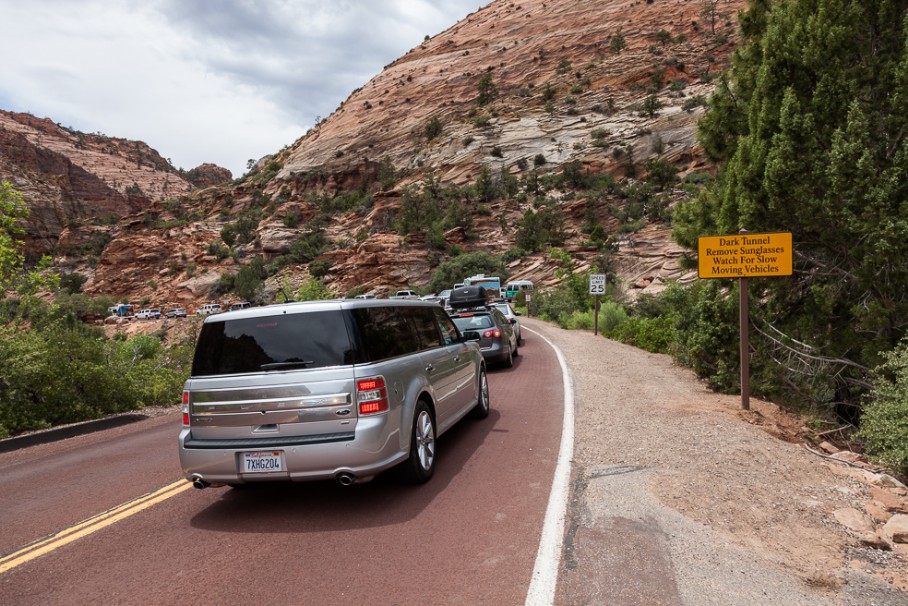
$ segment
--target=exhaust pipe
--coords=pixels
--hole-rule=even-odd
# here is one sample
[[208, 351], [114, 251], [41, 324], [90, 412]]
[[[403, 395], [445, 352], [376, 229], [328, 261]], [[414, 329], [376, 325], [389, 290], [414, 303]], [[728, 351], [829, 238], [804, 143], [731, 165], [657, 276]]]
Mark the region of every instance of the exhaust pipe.
[[212, 484], [198, 476], [193, 476], [192, 483], [195, 488], [200, 490], [208, 487]]
[[356, 477], [352, 474], [348, 472], [343, 472], [336, 475], [337, 479], [341, 485], [346, 486], [350, 486], [356, 482]]

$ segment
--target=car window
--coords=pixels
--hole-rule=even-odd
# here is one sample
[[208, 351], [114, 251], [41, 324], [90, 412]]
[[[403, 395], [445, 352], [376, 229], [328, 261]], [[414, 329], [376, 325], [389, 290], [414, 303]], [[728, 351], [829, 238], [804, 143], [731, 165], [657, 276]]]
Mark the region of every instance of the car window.
[[353, 363], [354, 352], [342, 311], [327, 311], [211, 322], [204, 324], [200, 334], [192, 369], [193, 376], [206, 376], [264, 371], [263, 365], [276, 364], [296, 364], [308, 369]]
[[459, 340], [459, 335], [456, 327], [449, 316], [440, 308], [433, 310], [442, 334], [442, 340], [444, 345], [449, 345]]
[[419, 350], [419, 341], [410, 317], [404, 312], [404, 308], [389, 306], [387, 307], [373, 307], [354, 309], [352, 313], [358, 327], [366, 361], [373, 362], [411, 353]]
[[461, 331], [478, 330], [494, 327], [495, 324], [490, 315], [486, 314], [480, 315], [472, 315], [460, 316], [453, 318], [454, 322]]
[[421, 349], [427, 349], [441, 346], [441, 336], [432, 310], [428, 308], [410, 308], [412, 316], [420, 342]]

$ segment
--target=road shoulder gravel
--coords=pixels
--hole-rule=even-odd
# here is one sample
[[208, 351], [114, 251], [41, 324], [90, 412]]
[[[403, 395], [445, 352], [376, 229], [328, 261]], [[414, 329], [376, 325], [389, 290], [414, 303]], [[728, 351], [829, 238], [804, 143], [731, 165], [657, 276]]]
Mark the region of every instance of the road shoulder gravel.
[[815, 456], [798, 444], [778, 439], [785, 425], [799, 421], [771, 404], [751, 397], [751, 413], [740, 410], [740, 397], [713, 393], [669, 357], [639, 350], [584, 331], [568, 331], [537, 320], [522, 318], [523, 325], [544, 335], [563, 351], [570, 368], [575, 390], [575, 443], [568, 522], [556, 603], [565, 605], [592, 604], [771, 604], [908, 606], [908, 593], [897, 585], [908, 577], [908, 551], [900, 548], [886, 552], [866, 547], [833, 517], [833, 511], [857, 505], [867, 495], [865, 473]]

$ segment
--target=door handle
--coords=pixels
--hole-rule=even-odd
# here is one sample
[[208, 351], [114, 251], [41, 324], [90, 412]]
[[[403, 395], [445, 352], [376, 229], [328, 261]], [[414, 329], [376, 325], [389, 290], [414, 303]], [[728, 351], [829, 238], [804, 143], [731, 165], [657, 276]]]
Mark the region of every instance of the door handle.
[[425, 370], [428, 372], [430, 372], [434, 370], [434, 367], [431, 363], [426, 365]]

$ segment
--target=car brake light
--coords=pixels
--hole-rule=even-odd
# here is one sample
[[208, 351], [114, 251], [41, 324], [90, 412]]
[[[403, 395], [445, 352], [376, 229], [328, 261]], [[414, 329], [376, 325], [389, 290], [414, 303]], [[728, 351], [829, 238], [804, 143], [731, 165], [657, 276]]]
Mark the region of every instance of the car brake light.
[[502, 334], [500, 329], [493, 329], [484, 332], [483, 337], [486, 338], [500, 338]]
[[189, 406], [189, 391], [183, 391], [182, 396], [182, 402], [183, 406], [182, 413], [182, 425], [188, 427], [190, 423]]
[[383, 377], [377, 376], [357, 381], [357, 401], [359, 405], [359, 415], [366, 415], [378, 414], [389, 410], [390, 407], [388, 397], [386, 385]]

